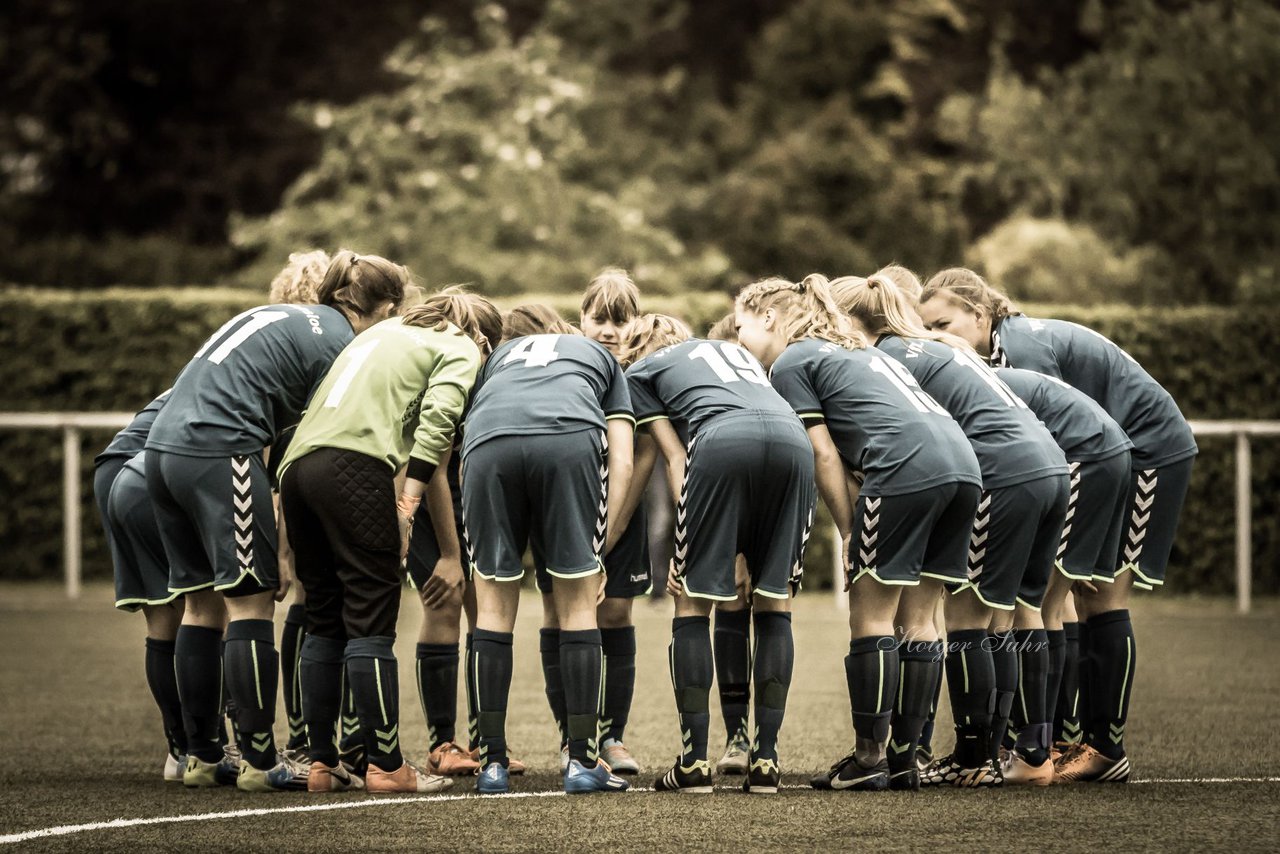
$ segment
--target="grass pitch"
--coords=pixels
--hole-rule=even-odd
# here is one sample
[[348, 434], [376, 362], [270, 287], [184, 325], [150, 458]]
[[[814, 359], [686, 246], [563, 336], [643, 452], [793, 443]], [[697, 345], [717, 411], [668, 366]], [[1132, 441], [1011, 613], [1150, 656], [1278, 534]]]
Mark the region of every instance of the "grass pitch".
[[[144, 683], [142, 618], [112, 611], [108, 587], [92, 584], [78, 602], [68, 603], [54, 585], [5, 585], [0, 593], [0, 838], [62, 826], [140, 819], [187, 819], [107, 827], [13, 841], [14, 850], [387, 850], [637, 850], [657, 852], [710, 849], [809, 850], [960, 848], [970, 850], [1275, 850], [1280, 813], [1280, 603], [1264, 600], [1250, 617], [1235, 617], [1227, 601], [1141, 597], [1134, 609], [1139, 660], [1127, 741], [1136, 772], [1134, 783], [1016, 790], [864, 794], [810, 792], [804, 781], [845, 751], [852, 738], [842, 666], [848, 638], [843, 616], [824, 594], [802, 595], [796, 609], [797, 669], [781, 743], [786, 790], [775, 797], [747, 797], [728, 789], [703, 798], [641, 792], [567, 799], [558, 792], [558, 742], [543, 694], [537, 647], [539, 603], [530, 596], [521, 605], [508, 731], [513, 753], [530, 764], [530, 774], [514, 780], [517, 797], [479, 800], [462, 779], [444, 797], [373, 798], [367, 795], [243, 794], [233, 790], [191, 791], [160, 781], [163, 746], [158, 717]], [[636, 694], [627, 741], [645, 768], [635, 785], [648, 788], [680, 746], [666, 664], [670, 604], [636, 604], [639, 645]], [[400, 641], [403, 743], [410, 758], [424, 758], [426, 730], [414, 693], [412, 658], [420, 609], [410, 592], [403, 602]], [[946, 711], [942, 712], [936, 748], [948, 748]], [[711, 738], [717, 747], [725, 734], [715, 719]]]

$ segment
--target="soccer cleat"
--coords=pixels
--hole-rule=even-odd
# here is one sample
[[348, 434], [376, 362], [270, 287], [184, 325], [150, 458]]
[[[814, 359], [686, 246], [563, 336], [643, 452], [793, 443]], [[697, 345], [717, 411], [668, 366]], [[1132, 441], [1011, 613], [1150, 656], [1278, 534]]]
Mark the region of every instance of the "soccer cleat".
[[[508, 762], [507, 771], [512, 776], [519, 776], [524, 774], [526, 770], [526, 764], [515, 758], [508, 756]], [[476, 762], [476, 771], [472, 773], [478, 774], [480, 770], [479, 753], [478, 747], [469, 749], [468, 754], [472, 760]], [[564, 769], [562, 768], [562, 775]]]
[[715, 772], [720, 775], [730, 775], [735, 776], [744, 775], [748, 773], [750, 744], [739, 734], [728, 741], [723, 755], [716, 765]]
[[1056, 765], [1052, 780], [1054, 784], [1089, 782], [1104, 782], [1123, 783], [1128, 782], [1132, 770], [1127, 756], [1122, 756], [1117, 759], [1108, 758], [1091, 746], [1083, 745], [1079, 750], [1064, 755]]
[[480, 764], [454, 742], [450, 741], [437, 746], [430, 754], [428, 760], [428, 768], [432, 773], [444, 776], [471, 776], [477, 774], [480, 769]]
[[361, 790], [365, 788], [364, 780], [341, 761], [333, 768], [321, 762], [316, 761], [309, 764], [309, 770], [307, 778], [307, 791], [312, 793], [331, 792], [340, 792]]
[[660, 792], [676, 792], [692, 794], [709, 794], [713, 792], [712, 778], [710, 763], [705, 760], [695, 760], [691, 766], [681, 766], [678, 757], [672, 768], [654, 782], [654, 790]]
[[918, 791], [921, 787], [920, 772], [917, 767], [912, 767], [905, 770], [889, 774], [889, 789], [896, 791]]
[[776, 761], [764, 758], [759, 758], [752, 761], [749, 766], [746, 780], [743, 784], [743, 792], [750, 794], [776, 794], [778, 790], [781, 776], [780, 767]]
[[610, 739], [602, 743], [601, 758], [613, 773], [623, 775], [634, 775], [640, 772], [640, 766], [626, 746], [621, 742]]
[[310, 765], [312, 761], [306, 747], [287, 747], [280, 752], [293, 763], [300, 765]]
[[957, 787], [986, 788], [999, 786], [1002, 781], [994, 762], [989, 760], [974, 768], [966, 768], [955, 761], [954, 754], [949, 754], [934, 761], [924, 773], [920, 775], [921, 786], [948, 785]]
[[629, 787], [629, 783], [611, 772], [605, 764], [599, 762], [592, 768], [587, 768], [576, 759], [571, 759], [564, 775], [564, 791], [568, 794], [582, 794], [600, 792], [617, 792], [626, 791]]
[[443, 791], [454, 785], [451, 779], [426, 772], [410, 762], [406, 759], [396, 771], [385, 771], [370, 763], [365, 781], [365, 789], [371, 793], [429, 793]]
[[163, 767], [163, 778], [165, 782], [183, 782], [185, 768], [187, 764], [187, 759], [186, 755], [176, 756], [167, 753]]
[[509, 769], [498, 762], [491, 762], [480, 771], [477, 778], [476, 791], [482, 795], [505, 794], [510, 791], [509, 778]]
[[567, 773], [570, 759], [569, 756], [569, 752], [567, 744], [562, 745], [560, 757], [560, 769], [562, 775]]
[[1038, 766], [1030, 764], [1017, 750], [1008, 751], [1002, 759], [1000, 768], [1003, 781], [1010, 785], [1049, 786], [1054, 780], [1054, 763], [1047, 758]]
[[239, 773], [239, 752], [234, 755], [228, 750], [220, 761], [213, 763], [206, 762], [193, 755], [186, 757], [186, 765], [182, 775], [182, 781], [185, 786], [191, 788], [206, 788], [236, 784]]
[[889, 773], [887, 759], [883, 758], [873, 766], [864, 766], [852, 751], [835, 763], [827, 774], [828, 782], [827, 788], [834, 790], [863, 791], [882, 791], [889, 788]]
[[281, 753], [277, 753], [277, 764], [269, 769], [258, 769], [242, 758], [236, 784], [239, 790], [249, 792], [263, 792], [308, 789], [309, 766], [304, 766], [289, 759]]

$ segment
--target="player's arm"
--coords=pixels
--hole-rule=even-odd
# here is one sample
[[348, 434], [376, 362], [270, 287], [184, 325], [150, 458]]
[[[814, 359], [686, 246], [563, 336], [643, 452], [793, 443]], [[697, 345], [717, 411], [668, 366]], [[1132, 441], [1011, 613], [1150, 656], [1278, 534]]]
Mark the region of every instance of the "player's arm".
[[615, 542], [626, 526], [620, 524], [622, 511], [632, 478], [634, 421], [629, 414], [625, 417], [611, 417], [606, 421], [608, 442], [607, 463], [609, 472], [607, 498], [607, 518], [606, 543]]
[[647, 431], [638, 431], [634, 437], [634, 459], [630, 483], [623, 504], [618, 514], [616, 527], [610, 529], [606, 542], [605, 555], [611, 551], [628, 526], [643, 497], [653, 470], [657, 455], [656, 443]]
[[451, 492], [448, 482], [448, 464], [453, 449], [446, 449], [425, 489], [426, 507], [440, 552], [440, 556], [431, 576], [423, 587], [421, 597], [427, 607], [440, 608], [461, 595], [465, 582], [462, 564], [461, 545], [458, 539]]
[[807, 430], [814, 452], [816, 486], [829, 510], [843, 541], [851, 535], [853, 520], [853, 504], [843, 462], [825, 424], [820, 423], [808, 426]]
[[668, 477], [668, 485], [672, 495], [673, 503], [678, 505], [684, 480], [686, 461], [686, 450], [675, 429], [669, 420], [663, 419], [649, 423], [650, 430], [658, 450], [664, 456]]

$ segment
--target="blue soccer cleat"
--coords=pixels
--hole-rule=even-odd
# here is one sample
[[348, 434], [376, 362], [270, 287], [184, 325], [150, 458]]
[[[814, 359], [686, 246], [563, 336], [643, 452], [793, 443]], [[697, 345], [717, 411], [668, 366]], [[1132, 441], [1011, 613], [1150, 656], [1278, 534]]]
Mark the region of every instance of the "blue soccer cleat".
[[478, 775], [476, 787], [477, 792], [482, 795], [505, 794], [510, 791], [509, 780], [509, 769], [498, 762], [491, 762], [482, 769]]
[[617, 792], [626, 791], [629, 787], [629, 782], [612, 773], [603, 763], [598, 762], [594, 767], [589, 769], [576, 759], [571, 759], [564, 775], [564, 789], [567, 794], [583, 794], [601, 792]]

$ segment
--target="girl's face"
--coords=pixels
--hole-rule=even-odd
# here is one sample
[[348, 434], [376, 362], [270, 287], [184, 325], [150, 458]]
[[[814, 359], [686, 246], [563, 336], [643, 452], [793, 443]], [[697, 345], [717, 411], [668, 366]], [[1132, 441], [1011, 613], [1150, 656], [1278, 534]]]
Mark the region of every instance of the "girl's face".
[[786, 342], [779, 327], [777, 312], [772, 308], [766, 309], [762, 314], [735, 306], [735, 324], [739, 344], [753, 354], [768, 370], [786, 347]]
[[920, 317], [927, 330], [951, 333], [965, 340], [982, 356], [990, 356], [991, 331], [990, 316], [983, 308], [970, 309], [967, 305], [940, 294], [919, 305]]
[[595, 315], [580, 314], [580, 326], [584, 335], [606, 347], [616, 357], [620, 354], [620, 327], [607, 317]]

